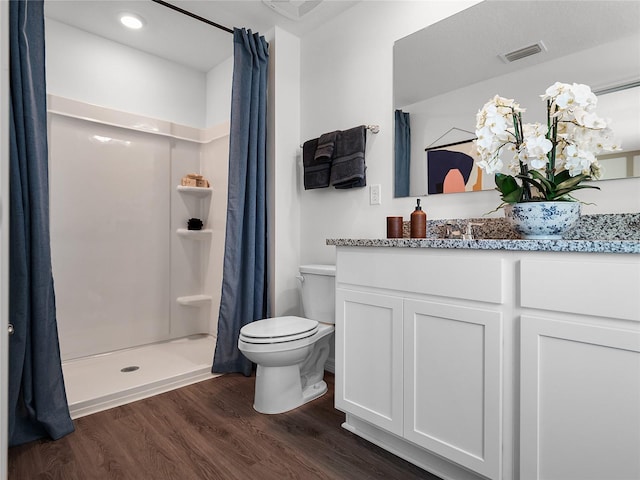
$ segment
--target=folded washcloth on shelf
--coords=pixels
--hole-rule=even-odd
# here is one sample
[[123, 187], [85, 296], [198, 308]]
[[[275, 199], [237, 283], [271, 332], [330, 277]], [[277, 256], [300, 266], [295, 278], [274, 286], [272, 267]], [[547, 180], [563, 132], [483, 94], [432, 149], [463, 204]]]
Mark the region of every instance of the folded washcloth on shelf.
[[366, 186], [366, 171], [365, 158], [366, 136], [366, 126], [362, 125], [348, 130], [338, 132], [335, 142], [334, 154], [331, 169], [330, 182], [336, 189], [342, 189]]
[[317, 160], [315, 156], [318, 145], [318, 138], [306, 141], [303, 145], [303, 160], [304, 182], [304, 188], [309, 189], [324, 188], [329, 186], [330, 182], [331, 158], [322, 157]]

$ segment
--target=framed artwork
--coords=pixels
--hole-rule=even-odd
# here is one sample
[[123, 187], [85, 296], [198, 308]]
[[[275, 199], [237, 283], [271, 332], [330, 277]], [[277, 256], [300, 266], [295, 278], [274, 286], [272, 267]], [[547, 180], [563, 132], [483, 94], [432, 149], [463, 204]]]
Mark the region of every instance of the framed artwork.
[[476, 158], [474, 141], [475, 137], [472, 133], [453, 128], [437, 140], [443, 139], [454, 130], [472, 135], [472, 138], [445, 143], [437, 146], [430, 146], [425, 149], [427, 167], [426, 171], [427, 177], [427, 194], [450, 193], [456, 193], [482, 190], [483, 178], [483, 172], [476, 164]]

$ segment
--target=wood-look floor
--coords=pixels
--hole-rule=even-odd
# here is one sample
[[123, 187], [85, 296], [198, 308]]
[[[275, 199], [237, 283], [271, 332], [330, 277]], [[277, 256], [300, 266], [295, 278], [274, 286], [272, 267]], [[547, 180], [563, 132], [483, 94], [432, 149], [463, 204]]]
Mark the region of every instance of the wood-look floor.
[[382, 479], [386, 480], [439, 479], [341, 428], [345, 415], [333, 408], [333, 376], [327, 372], [326, 379], [330, 389], [325, 396], [290, 412], [277, 415], [260, 415], [252, 409], [254, 379], [239, 375], [226, 375], [123, 406], [74, 420], [77, 431], [57, 441], [38, 441], [9, 449], [9, 480], [61, 479], [70, 480], [127, 479], [133, 480], [194, 479], [248, 480], [315, 479], [357, 480]]

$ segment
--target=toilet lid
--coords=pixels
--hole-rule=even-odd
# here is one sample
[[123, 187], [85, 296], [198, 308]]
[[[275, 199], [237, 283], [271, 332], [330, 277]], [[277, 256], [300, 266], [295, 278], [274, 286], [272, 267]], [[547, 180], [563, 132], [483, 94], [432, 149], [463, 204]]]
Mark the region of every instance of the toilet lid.
[[285, 317], [276, 317], [263, 320], [259, 320], [246, 325], [241, 329], [240, 336], [243, 341], [250, 343], [278, 343], [296, 340], [306, 338], [316, 333], [318, 329], [318, 321], [292, 316]]

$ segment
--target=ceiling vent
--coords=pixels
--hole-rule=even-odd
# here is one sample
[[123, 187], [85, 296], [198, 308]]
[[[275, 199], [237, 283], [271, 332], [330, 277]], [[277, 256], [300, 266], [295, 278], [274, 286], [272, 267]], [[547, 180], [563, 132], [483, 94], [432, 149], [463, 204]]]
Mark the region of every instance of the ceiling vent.
[[547, 50], [547, 49], [543, 42], [541, 41], [536, 43], [498, 56], [506, 63], [510, 63], [523, 58], [540, 53]]
[[274, 11], [285, 17], [295, 21], [299, 20], [310, 12], [320, 4], [323, 0], [262, 0], [262, 2]]

